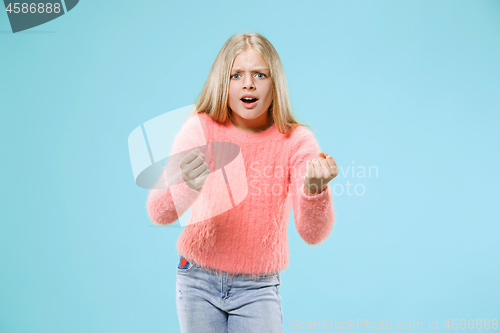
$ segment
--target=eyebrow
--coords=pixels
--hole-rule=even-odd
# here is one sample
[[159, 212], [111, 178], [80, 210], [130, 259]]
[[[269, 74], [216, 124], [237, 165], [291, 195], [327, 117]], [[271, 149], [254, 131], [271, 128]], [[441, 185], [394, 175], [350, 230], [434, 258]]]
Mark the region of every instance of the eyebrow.
[[[269, 68], [265, 67], [261, 67], [259, 68], [254, 68], [253, 72], [254, 71], [261, 71], [265, 70], [269, 71]], [[232, 71], [240, 71], [243, 69], [239, 68], [233, 68]]]

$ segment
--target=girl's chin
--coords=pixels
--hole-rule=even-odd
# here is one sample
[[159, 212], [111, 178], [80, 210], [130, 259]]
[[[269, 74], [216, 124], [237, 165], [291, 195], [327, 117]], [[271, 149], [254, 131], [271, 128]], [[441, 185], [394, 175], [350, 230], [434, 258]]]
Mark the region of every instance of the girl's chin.
[[236, 112], [239, 117], [249, 119], [253, 119], [258, 117], [262, 115], [264, 112], [254, 109], [245, 109], [241, 110], [241, 109]]

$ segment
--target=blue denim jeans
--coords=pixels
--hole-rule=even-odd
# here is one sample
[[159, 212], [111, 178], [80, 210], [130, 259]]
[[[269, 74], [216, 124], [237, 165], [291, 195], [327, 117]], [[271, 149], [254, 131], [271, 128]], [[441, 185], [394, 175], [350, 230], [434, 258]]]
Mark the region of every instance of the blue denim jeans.
[[247, 275], [236, 275], [224, 273], [218, 273], [204, 269], [193, 262], [189, 262], [181, 256], [177, 267], [176, 288], [176, 304], [181, 333], [210, 333], [214, 332], [235, 333], [253, 332], [264, 333], [283, 333], [283, 319], [279, 289], [281, 284], [279, 273], [253, 278]]

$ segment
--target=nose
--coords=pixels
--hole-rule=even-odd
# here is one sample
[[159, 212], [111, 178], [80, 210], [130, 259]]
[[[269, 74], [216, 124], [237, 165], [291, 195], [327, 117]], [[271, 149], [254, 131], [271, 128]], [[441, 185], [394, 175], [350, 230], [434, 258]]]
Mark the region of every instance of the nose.
[[252, 76], [250, 75], [245, 75], [243, 84], [243, 88], [252, 89], [250, 88], [255, 88], [255, 87]]

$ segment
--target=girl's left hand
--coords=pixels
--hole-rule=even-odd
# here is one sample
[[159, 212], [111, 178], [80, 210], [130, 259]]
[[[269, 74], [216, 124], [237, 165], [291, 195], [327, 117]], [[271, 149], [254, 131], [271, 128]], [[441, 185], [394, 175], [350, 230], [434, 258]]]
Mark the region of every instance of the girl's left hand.
[[333, 157], [327, 154], [328, 153], [320, 152], [318, 158], [313, 160], [306, 163], [306, 174], [304, 178], [305, 191], [307, 195], [311, 196], [320, 193], [327, 187], [328, 183], [338, 175], [338, 170], [337, 165]]

